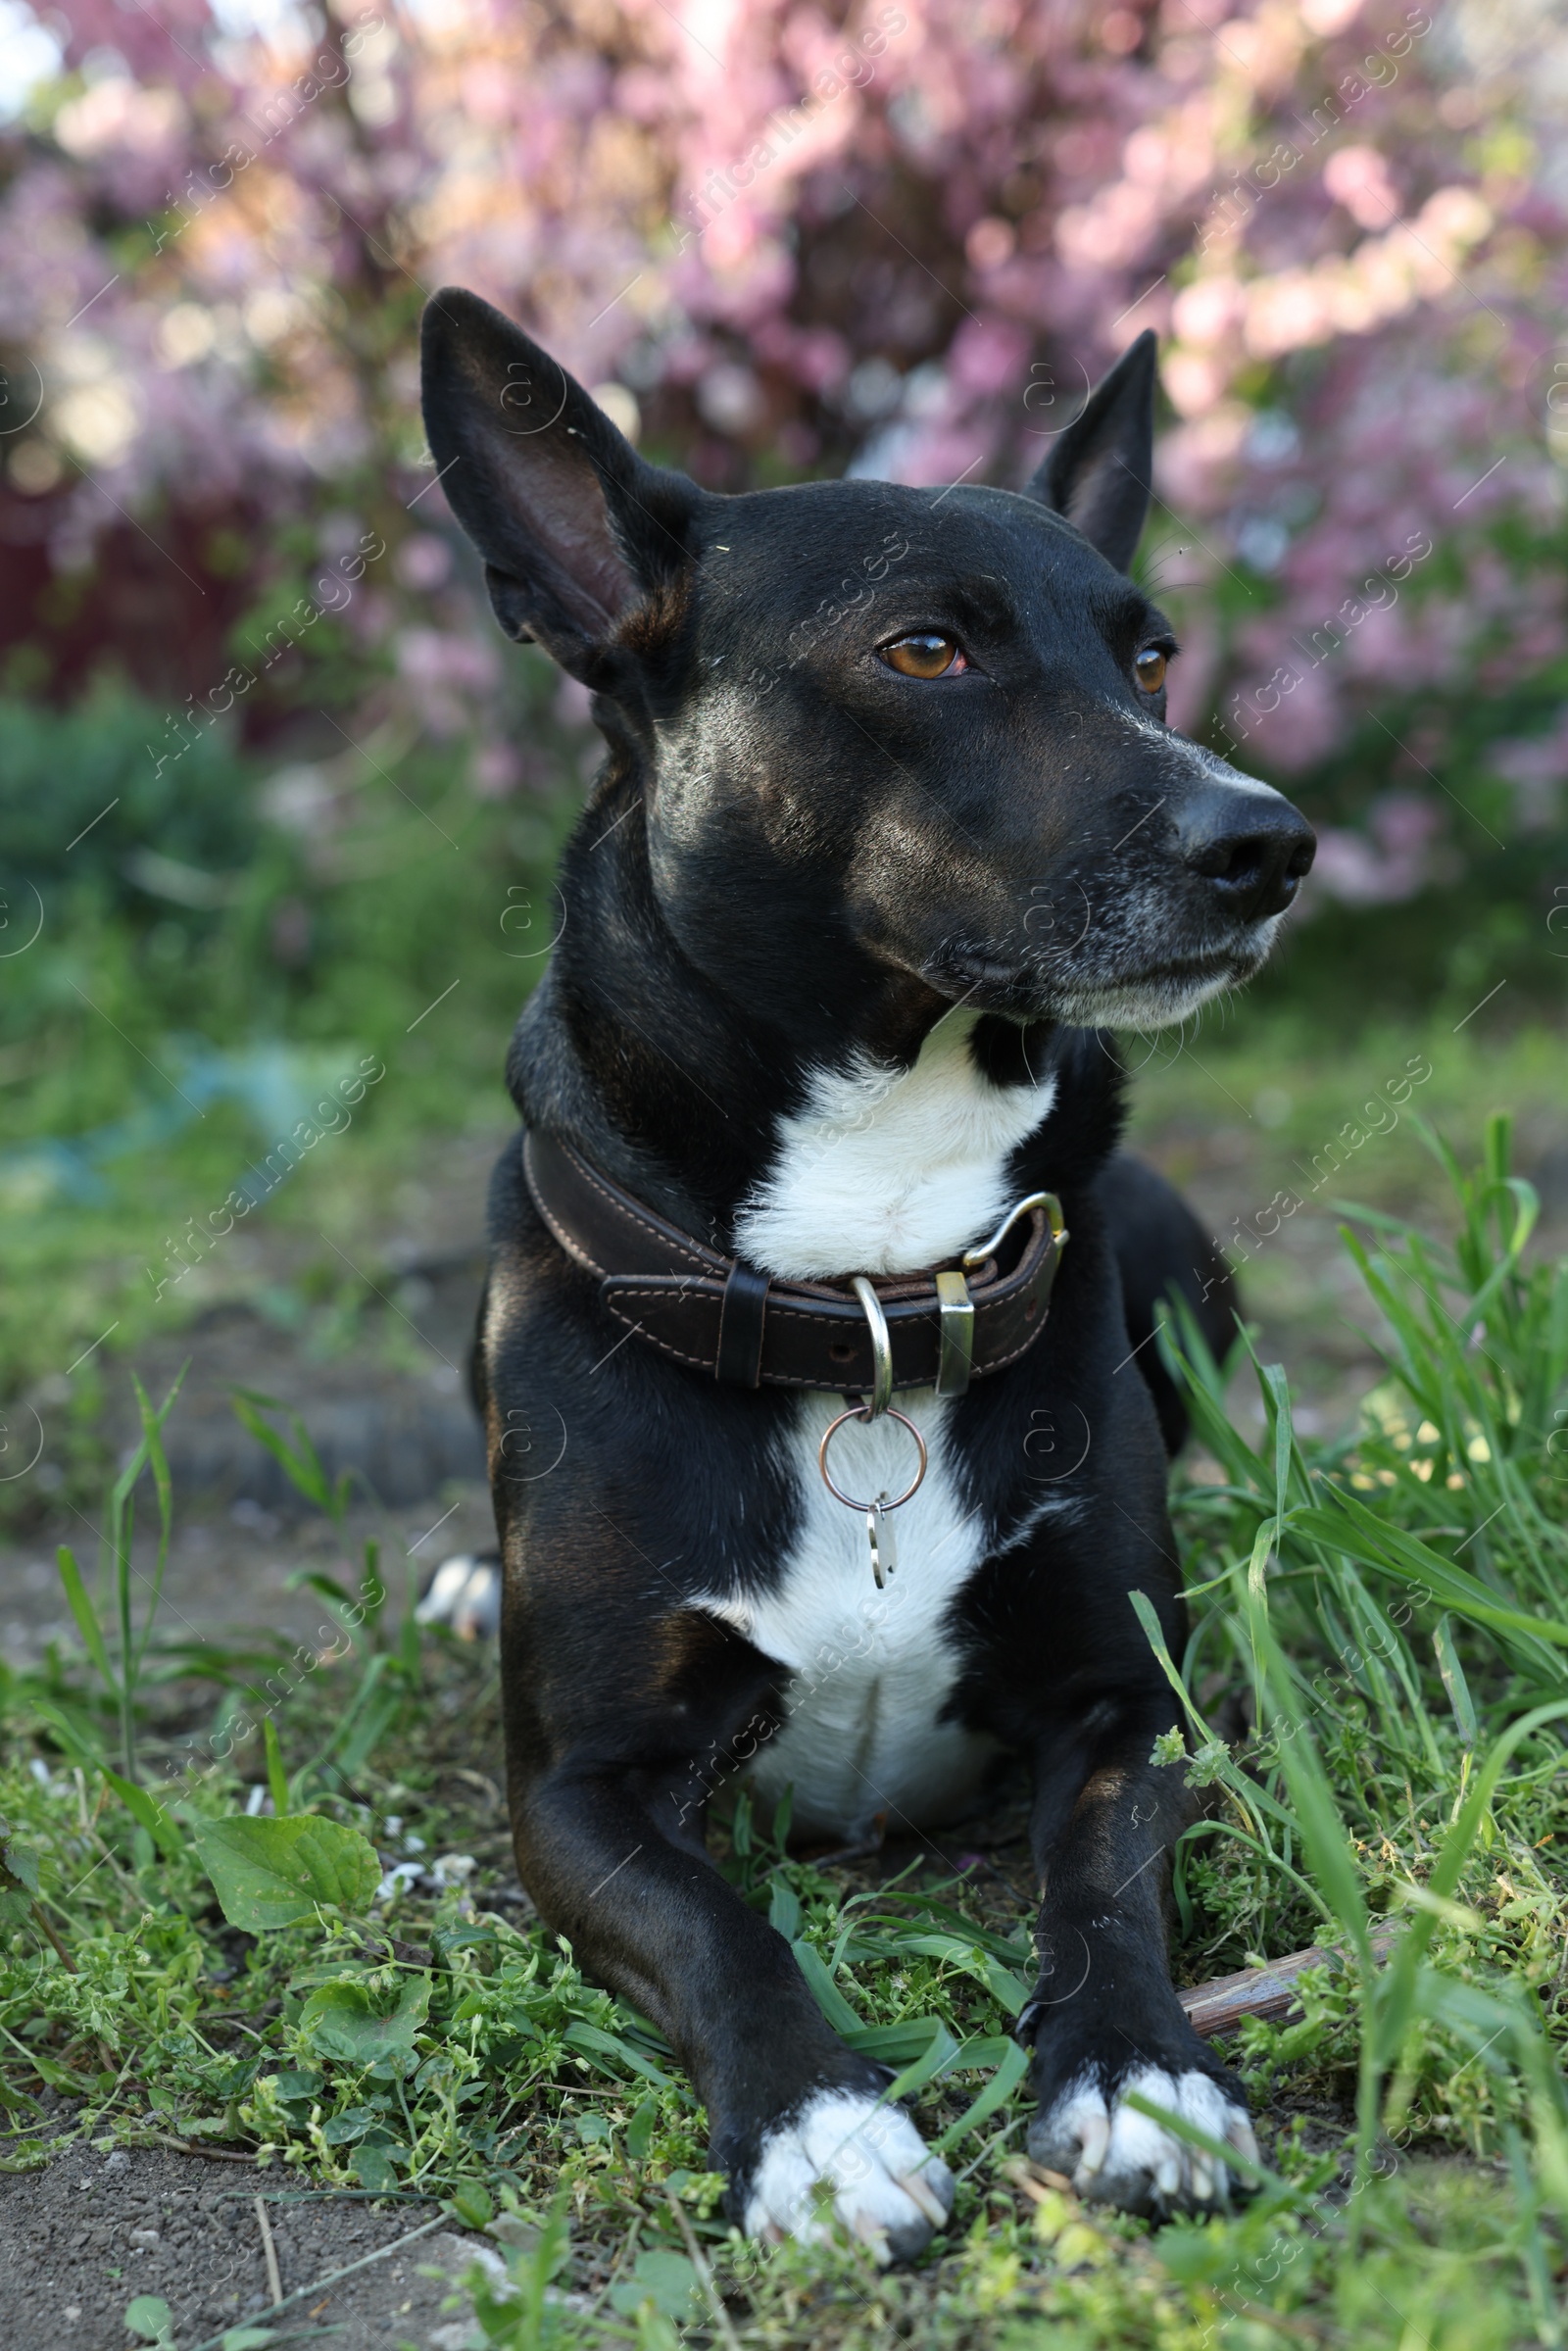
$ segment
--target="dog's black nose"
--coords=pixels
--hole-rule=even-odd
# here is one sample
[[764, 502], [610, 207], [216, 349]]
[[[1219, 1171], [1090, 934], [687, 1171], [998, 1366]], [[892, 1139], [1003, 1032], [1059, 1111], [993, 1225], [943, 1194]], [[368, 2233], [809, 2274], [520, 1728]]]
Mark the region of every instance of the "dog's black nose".
[[1209, 879], [1228, 906], [1242, 921], [1256, 922], [1288, 908], [1315, 857], [1316, 837], [1310, 825], [1284, 797], [1265, 791], [1217, 786], [1195, 795], [1177, 814], [1176, 827], [1182, 860], [1191, 870]]

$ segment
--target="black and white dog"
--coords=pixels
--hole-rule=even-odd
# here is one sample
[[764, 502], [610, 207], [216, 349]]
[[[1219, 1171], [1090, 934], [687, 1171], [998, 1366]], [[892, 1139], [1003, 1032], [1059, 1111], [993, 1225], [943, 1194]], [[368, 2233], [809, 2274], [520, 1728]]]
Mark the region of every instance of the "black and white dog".
[[1164, 723], [1171, 627], [1127, 575], [1148, 507], [1155, 370], [1152, 336], [1129, 349], [1023, 493], [848, 480], [723, 497], [644, 463], [580, 387], [504, 317], [466, 291], [444, 291], [423, 319], [424, 419], [446, 498], [479, 552], [498, 620], [588, 686], [610, 754], [563, 863], [560, 943], [516, 1029], [508, 1077], [525, 1131], [496, 1169], [476, 1364], [503, 1561], [501, 1622], [511, 1810], [521, 1881], [590, 1973], [658, 2023], [695, 2079], [737, 2219], [765, 2237], [844, 2223], [887, 2258], [915, 2254], [950, 2214], [955, 2186], [870, 2063], [828, 2025], [786, 1941], [720, 1878], [704, 1851], [708, 1797], [735, 1774], [817, 1839], [956, 1817], [1002, 1756], [1025, 1756], [1033, 1774], [1039, 1981], [1016, 2028], [1033, 2050], [1031, 2152], [1091, 2194], [1155, 2215], [1224, 2197], [1230, 2172], [1124, 2101], [1133, 2090], [1245, 2152], [1253, 2142], [1237, 2084], [1187, 2023], [1168, 1977], [1164, 1922], [1170, 1848], [1192, 1812], [1182, 1771], [1151, 1760], [1178, 1711], [1128, 1596], [1146, 1592], [1179, 1655], [1183, 1617], [1164, 1485], [1183, 1410], [1148, 1341], [1161, 1293], [1185, 1290], [1220, 1351], [1233, 1334], [1221, 1261], [1188, 1209], [1152, 1172], [1115, 1156], [1122, 1074], [1105, 1029], [1169, 1023], [1258, 969], [1315, 848], [1298, 811]]

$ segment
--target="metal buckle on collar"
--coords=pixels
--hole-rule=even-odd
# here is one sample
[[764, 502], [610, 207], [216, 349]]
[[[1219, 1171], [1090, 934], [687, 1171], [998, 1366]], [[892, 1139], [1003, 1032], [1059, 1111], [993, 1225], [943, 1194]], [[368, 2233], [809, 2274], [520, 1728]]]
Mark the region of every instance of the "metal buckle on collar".
[[1038, 1207], [1044, 1207], [1058, 1251], [1066, 1237], [1059, 1200], [1050, 1192], [1037, 1192], [1018, 1200], [989, 1239], [962, 1254], [959, 1270], [939, 1272], [935, 1277], [940, 1318], [940, 1353], [936, 1395], [945, 1397], [962, 1396], [969, 1385], [972, 1365], [974, 1310], [965, 1276], [995, 1254], [1018, 1220]]
[[1007, 1213], [999, 1227], [986, 1241], [963, 1253], [959, 1263], [967, 1271], [983, 1264], [1000, 1247], [1016, 1222], [1039, 1206], [1046, 1209], [1053, 1235], [1059, 1249], [1066, 1237], [1059, 1200], [1054, 1193], [1041, 1191], [1022, 1198]]

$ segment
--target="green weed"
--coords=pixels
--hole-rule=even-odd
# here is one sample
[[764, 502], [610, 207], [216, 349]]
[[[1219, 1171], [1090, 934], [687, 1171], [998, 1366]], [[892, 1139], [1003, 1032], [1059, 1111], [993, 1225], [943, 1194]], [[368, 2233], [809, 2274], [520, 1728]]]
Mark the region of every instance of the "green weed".
[[[1192, 1328], [1162, 1340], [1191, 1396], [1200, 1447], [1173, 1497], [1194, 1606], [1187, 1653], [1166, 1661], [1191, 1709], [1191, 1738], [1160, 1755], [1203, 1786], [1210, 1808], [1178, 1852], [1179, 1976], [1189, 1982], [1317, 1942], [1295, 2019], [1245, 2025], [1233, 2047], [1262, 2117], [1265, 2161], [1245, 2205], [1161, 2230], [1085, 2207], [1021, 2162], [1023, 2058], [1008, 2030], [1031, 1983], [1027, 1928], [972, 1876], [939, 1884], [915, 1869], [871, 1887], [790, 1855], [735, 1800], [720, 1866], [794, 1946], [822, 2009], [851, 2041], [881, 2058], [960, 2179], [954, 2225], [912, 2273], [881, 2273], [862, 2246], [758, 2248], [724, 2223], [696, 2100], [658, 2032], [584, 1977], [515, 1893], [499, 1808], [476, 1797], [499, 1747], [494, 1663], [348, 1590], [320, 1585], [341, 1636], [316, 1674], [266, 1692], [240, 1662], [217, 1703], [225, 1735], [196, 1753], [132, 1685], [134, 1783], [124, 1753], [125, 1659], [158, 1657], [146, 1627], [100, 1626], [103, 1653], [11, 1680], [0, 1808], [35, 1875], [0, 1917], [0, 2164], [40, 2162], [59, 2139], [214, 2141], [306, 2181], [372, 2195], [436, 2198], [491, 2242], [465, 2303], [487, 2345], [883, 2346], [892, 2338], [1003, 2351], [1115, 2344], [1174, 2351], [1310, 2343], [1445, 2351], [1563, 2342], [1568, 2110], [1564, 2095], [1568, 1677], [1568, 1269], [1530, 1258], [1534, 1197], [1510, 1172], [1507, 1122], [1493, 1122], [1477, 1169], [1446, 1164], [1459, 1218], [1446, 1249], [1377, 1212], [1352, 1212], [1346, 1241], [1383, 1318], [1386, 1372], [1352, 1436], [1328, 1444], [1297, 1433], [1284, 1377], [1254, 1360], [1262, 1434], [1245, 1434]], [[257, 1929], [202, 1858], [307, 1824], [368, 1841], [385, 1874], [315, 1879], [284, 1924]], [[320, 1510], [345, 1505], [282, 1408], [250, 1396], [241, 1409]], [[156, 1482], [157, 1414], [143, 1441]]]

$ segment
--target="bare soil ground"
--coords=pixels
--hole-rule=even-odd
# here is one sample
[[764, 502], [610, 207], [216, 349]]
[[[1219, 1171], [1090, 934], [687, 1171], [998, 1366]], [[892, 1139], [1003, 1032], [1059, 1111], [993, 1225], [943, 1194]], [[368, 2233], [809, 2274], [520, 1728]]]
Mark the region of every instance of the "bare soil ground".
[[[377, 2203], [302, 2193], [298, 2181], [245, 2167], [143, 2148], [105, 2153], [76, 2145], [44, 2170], [0, 2178], [0, 2300], [9, 2351], [126, 2351], [124, 2310], [137, 2295], [159, 2296], [169, 2305], [180, 2344], [196, 2344], [224, 2328], [263, 2321], [273, 2301], [255, 2198], [263, 2191], [283, 2298], [399, 2241], [437, 2216], [437, 2208], [416, 2200]], [[450, 2275], [460, 2275], [473, 2256], [460, 2231], [441, 2227], [298, 2304], [281, 2316], [278, 2327], [334, 2328], [330, 2340], [343, 2351], [389, 2351], [406, 2343], [445, 2351], [445, 2329], [458, 2341], [466, 2330], [445, 2308]]]

